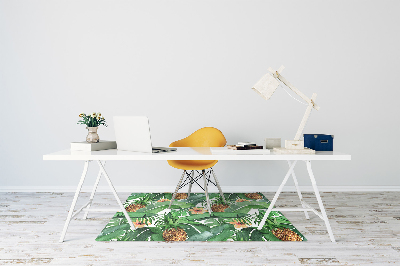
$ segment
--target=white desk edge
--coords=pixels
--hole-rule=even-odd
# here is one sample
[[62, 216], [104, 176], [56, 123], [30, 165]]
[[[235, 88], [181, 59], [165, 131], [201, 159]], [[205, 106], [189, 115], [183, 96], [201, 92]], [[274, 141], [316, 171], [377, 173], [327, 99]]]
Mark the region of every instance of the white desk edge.
[[248, 160], [252, 161], [277, 160], [308, 160], [312, 161], [337, 160], [351, 160], [351, 155], [333, 151], [317, 151], [316, 154], [274, 154], [272, 151], [271, 154], [229, 154], [229, 151], [225, 154], [212, 154], [212, 153], [209, 147], [194, 148], [184, 147], [179, 147], [176, 152], [160, 153], [147, 153], [124, 151], [114, 149], [97, 151], [78, 151], [64, 150], [49, 154], [43, 155], [43, 160], [103, 160], [107, 161], [114, 160], [191, 160]]

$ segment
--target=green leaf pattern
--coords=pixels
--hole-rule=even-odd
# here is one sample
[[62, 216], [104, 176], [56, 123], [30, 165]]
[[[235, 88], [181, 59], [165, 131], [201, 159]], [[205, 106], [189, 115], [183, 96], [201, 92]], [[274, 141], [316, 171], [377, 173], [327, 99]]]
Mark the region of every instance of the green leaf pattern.
[[[306, 239], [290, 222], [282, 213], [275, 211], [271, 212], [263, 228], [259, 231], [257, 228], [270, 203], [268, 199], [260, 193], [262, 199], [253, 199], [246, 197], [246, 193], [223, 193], [229, 207], [222, 212], [213, 212], [209, 214], [206, 209], [206, 198], [204, 193], [192, 193], [188, 199], [174, 200], [170, 211], [169, 204], [173, 194], [169, 193], [132, 193], [127, 199], [123, 206], [126, 207], [137, 202], [146, 203], [144, 208], [139, 209], [135, 212], [128, 212], [129, 216], [137, 228], [133, 232], [122, 212], [117, 212], [95, 240], [100, 241], [164, 241], [163, 232], [171, 228], [180, 228], [186, 232], [186, 241], [281, 241], [271, 232], [275, 229], [289, 229], [296, 233], [306, 242]], [[221, 204], [221, 199], [218, 193], [209, 193], [211, 204]]]

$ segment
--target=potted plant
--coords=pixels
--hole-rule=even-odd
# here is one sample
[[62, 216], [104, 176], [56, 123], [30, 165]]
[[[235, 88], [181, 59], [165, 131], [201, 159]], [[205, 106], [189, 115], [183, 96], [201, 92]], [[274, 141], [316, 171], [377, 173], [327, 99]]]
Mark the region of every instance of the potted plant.
[[82, 119], [78, 121], [78, 124], [82, 124], [86, 125], [86, 129], [88, 129], [88, 134], [85, 140], [89, 143], [95, 143], [99, 142], [100, 139], [98, 133], [97, 135], [97, 130], [99, 125], [103, 125], [107, 127], [107, 125], [104, 117], [101, 116], [101, 113], [97, 113], [93, 112], [91, 115], [87, 115], [84, 113], [79, 114], [79, 117]]

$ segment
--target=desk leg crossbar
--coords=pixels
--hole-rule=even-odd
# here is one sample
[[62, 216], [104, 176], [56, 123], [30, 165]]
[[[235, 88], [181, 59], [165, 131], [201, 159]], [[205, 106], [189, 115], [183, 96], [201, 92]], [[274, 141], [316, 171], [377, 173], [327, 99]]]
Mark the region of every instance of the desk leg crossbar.
[[[311, 161], [305, 161], [314, 192], [321, 212], [319, 212], [313, 208], [307, 203], [303, 199], [298, 184], [296, 176], [294, 172], [294, 168], [297, 162], [298, 161], [288, 161], [289, 169], [286, 175], [274, 196], [274, 197], [267, 210], [260, 224], [259, 225], [258, 230], [261, 230], [265, 223], [271, 211], [304, 211], [307, 220], [309, 218], [308, 211], [311, 211], [324, 221], [331, 241], [335, 243], [335, 241], [328, 218], [323, 204], [320, 195], [311, 167]], [[273, 208], [276, 202], [286, 183], [290, 176], [293, 178], [295, 185], [300, 201], [302, 208]]]
[[[71, 219], [78, 215], [81, 211], [85, 211], [83, 219], [86, 219], [89, 211], [92, 212], [105, 212], [122, 211], [130, 226], [131, 230], [135, 230], [135, 227], [132, 222], [128, 214], [119, 198], [115, 189], [107, 173], [104, 168], [105, 162], [97, 161], [100, 168], [98, 175], [91, 194], [89, 201], [81, 207], [81, 208], [74, 212], [77, 201], [83, 184], [85, 179], [90, 161], [85, 161], [83, 172], [77, 188], [69, 211], [67, 218], [61, 235], [60, 242], [63, 242]], [[103, 175], [108, 183], [111, 190], [119, 206], [119, 209], [90, 209], [99, 182], [102, 175]]]

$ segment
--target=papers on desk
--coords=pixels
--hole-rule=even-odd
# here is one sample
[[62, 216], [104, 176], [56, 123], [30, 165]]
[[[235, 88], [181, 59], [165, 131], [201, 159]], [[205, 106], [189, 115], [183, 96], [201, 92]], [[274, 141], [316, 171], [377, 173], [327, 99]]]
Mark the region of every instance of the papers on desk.
[[71, 151], [95, 151], [111, 149], [115, 149], [117, 148], [117, 144], [116, 141], [100, 140], [99, 142], [95, 143], [89, 143], [85, 141], [83, 142], [72, 142], [71, 145]]
[[252, 155], [259, 155], [270, 154], [270, 150], [266, 149], [259, 149], [241, 150], [237, 150], [229, 149], [226, 147], [211, 147], [210, 149], [212, 154], [225, 155], [236, 154], [243, 155], [247, 154]]

